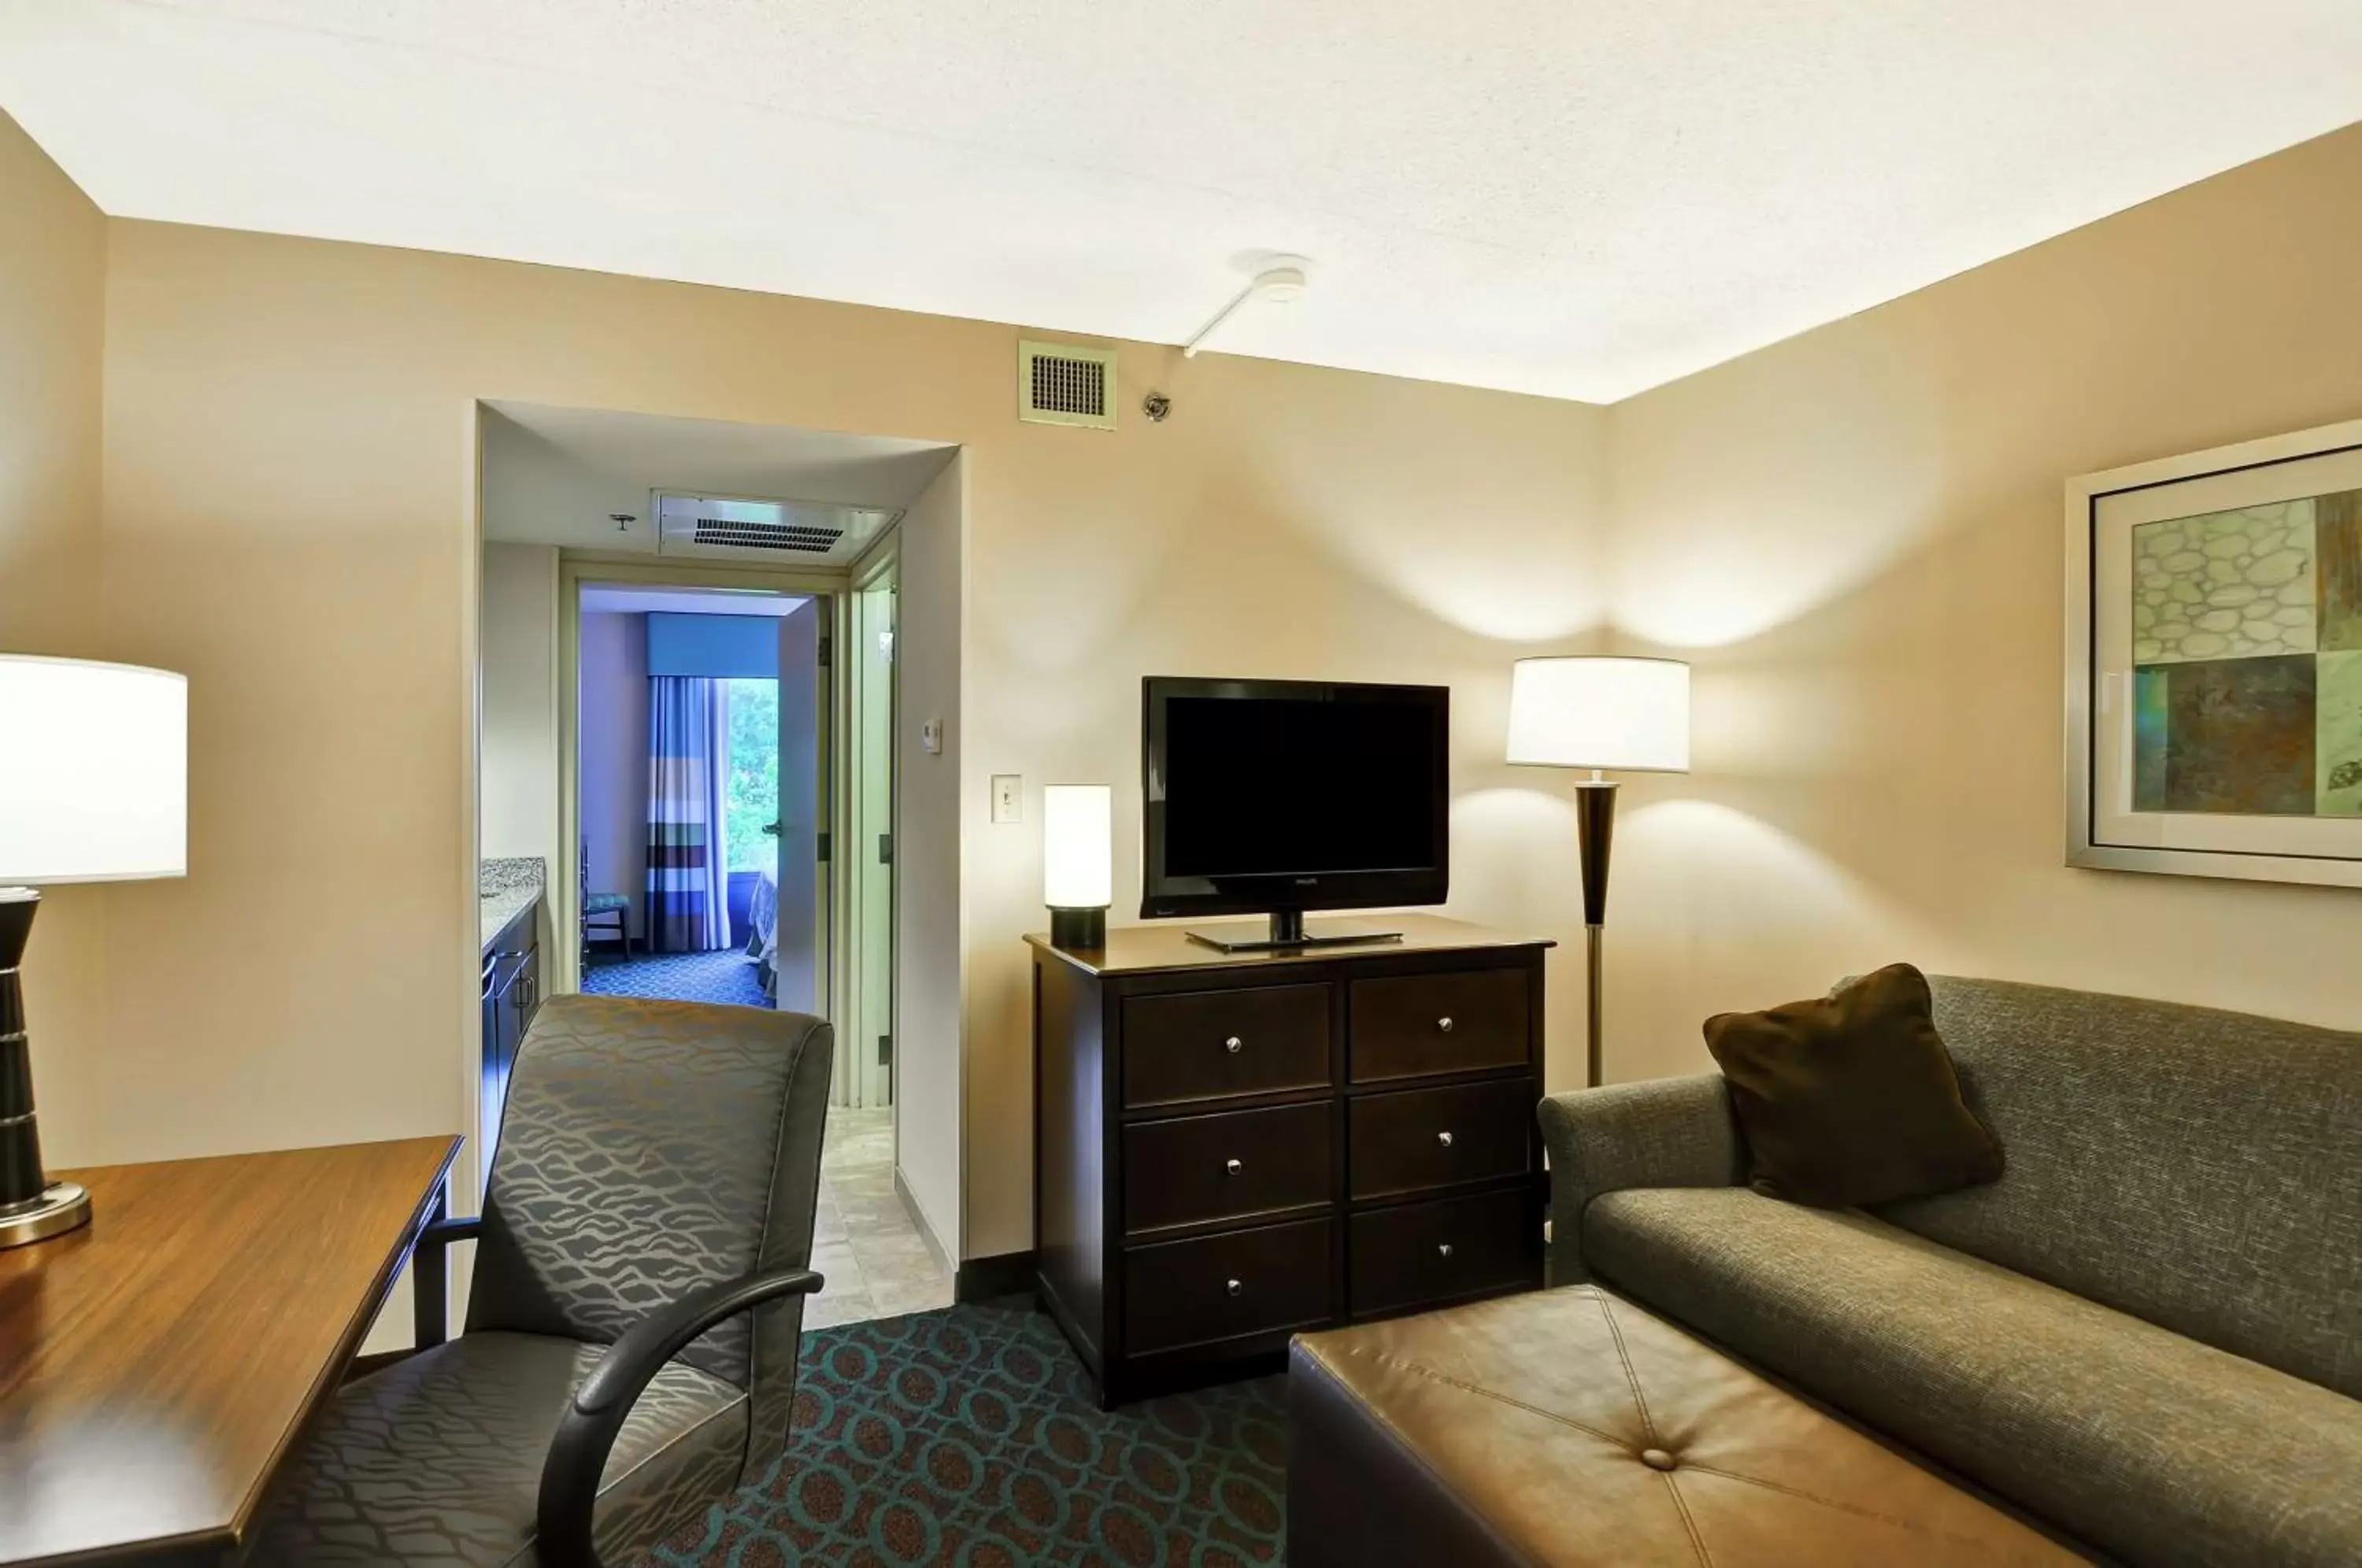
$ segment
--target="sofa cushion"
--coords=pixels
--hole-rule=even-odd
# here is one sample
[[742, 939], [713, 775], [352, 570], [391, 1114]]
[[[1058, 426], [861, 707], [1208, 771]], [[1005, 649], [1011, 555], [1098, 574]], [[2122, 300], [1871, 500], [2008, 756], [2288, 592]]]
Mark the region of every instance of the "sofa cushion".
[[1968, 1101], [2000, 1139], [2008, 1165], [1999, 1183], [1880, 1208], [1880, 1216], [1926, 1237], [2362, 1399], [2362, 1036], [2217, 1010], [1993, 981], [1933, 977], [1935, 1018], [1959, 1067]]
[[1727, 1188], [1628, 1190], [1595, 1198], [1582, 1216], [1585, 1257], [1606, 1282], [2088, 1541], [2143, 1564], [2352, 1564], [2362, 1555], [2362, 1403], [1937, 1244], [1860, 1213], [1811, 1209]]
[[1952, 1061], [1933, 1023], [1927, 979], [1909, 965], [1894, 965], [1847, 983], [1828, 996], [1758, 1011], [1718, 1014], [1705, 1022], [1705, 1040], [1730, 1088], [1732, 1104], [1748, 1149], [1751, 1185], [1767, 1195], [1832, 1209], [1931, 1195], [1998, 1178], [2003, 1157], [1990, 1131], [1966, 1108]]

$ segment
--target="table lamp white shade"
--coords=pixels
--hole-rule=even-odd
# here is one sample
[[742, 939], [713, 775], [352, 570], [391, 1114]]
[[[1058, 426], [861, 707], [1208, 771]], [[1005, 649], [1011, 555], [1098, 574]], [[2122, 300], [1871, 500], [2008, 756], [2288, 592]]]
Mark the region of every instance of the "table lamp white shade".
[[1628, 771], [1687, 772], [1690, 765], [1690, 668], [1686, 663], [1671, 659], [1600, 656], [1528, 657], [1513, 665], [1507, 759], [1509, 763]]
[[61, 658], [0, 654], [0, 886], [179, 877], [186, 874], [187, 683], [182, 675], [153, 668]]
[[1054, 785], [1043, 788], [1043, 836], [1044, 904], [1053, 909], [1102, 909], [1112, 903], [1111, 787], [1098, 785]]

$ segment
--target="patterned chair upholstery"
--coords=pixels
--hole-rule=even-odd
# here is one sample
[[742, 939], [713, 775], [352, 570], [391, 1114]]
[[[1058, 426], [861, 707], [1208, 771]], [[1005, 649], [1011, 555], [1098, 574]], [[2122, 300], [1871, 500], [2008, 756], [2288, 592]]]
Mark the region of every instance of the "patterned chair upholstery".
[[[817, 1019], [746, 1008], [613, 997], [556, 996], [541, 1008], [519, 1051], [482, 1220], [447, 1222], [433, 1240], [478, 1239], [465, 1332], [342, 1387], [265, 1508], [249, 1564], [543, 1565], [626, 1562], [761, 1471], [781, 1452], [789, 1426], [803, 1296], [819, 1284], [808, 1271], [833, 1046], [830, 1026]], [[423, 1339], [438, 1338], [440, 1260], [421, 1253]]]

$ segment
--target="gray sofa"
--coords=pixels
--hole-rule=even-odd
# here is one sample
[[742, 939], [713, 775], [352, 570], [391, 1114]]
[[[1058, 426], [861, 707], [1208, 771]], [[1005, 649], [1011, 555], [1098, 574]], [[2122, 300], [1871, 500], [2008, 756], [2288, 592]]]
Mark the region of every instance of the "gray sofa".
[[1865, 1211], [1819, 1211], [1757, 1196], [1744, 1186], [1743, 1153], [1722, 1080], [1712, 1075], [1617, 1086], [1548, 1099], [1540, 1112], [1553, 1166], [1552, 1283], [1597, 1282], [1651, 1309], [2097, 1551], [2139, 1564], [2362, 1564], [2362, 1036], [2208, 1010], [1990, 981], [1934, 978], [1937, 1023], [1958, 1062], [1968, 1099], [2003, 1143], [2007, 1171], [1997, 1184]]

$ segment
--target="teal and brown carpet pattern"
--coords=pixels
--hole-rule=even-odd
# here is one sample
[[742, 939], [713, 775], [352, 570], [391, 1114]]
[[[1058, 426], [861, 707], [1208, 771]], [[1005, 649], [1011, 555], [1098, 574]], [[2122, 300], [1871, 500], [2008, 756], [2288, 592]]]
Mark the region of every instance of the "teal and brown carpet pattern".
[[1100, 1411], [1091, 1400], [1085, 1372], [1050, 1319], [1022, 1300], [972, 1305], [806, 1332], [792, 1440], [770, 1472], [653, 1555], [659, 1568], [773, 1568], [822, 1563], [872, 1568], [1020, 1568], [1030, 1564], [1155, 1565], [1159, 1568], [1223, 1568], [1279, 1561], [1283, 1532], [1284, 1380], [1275, 1376]]

